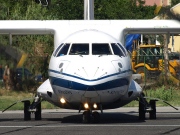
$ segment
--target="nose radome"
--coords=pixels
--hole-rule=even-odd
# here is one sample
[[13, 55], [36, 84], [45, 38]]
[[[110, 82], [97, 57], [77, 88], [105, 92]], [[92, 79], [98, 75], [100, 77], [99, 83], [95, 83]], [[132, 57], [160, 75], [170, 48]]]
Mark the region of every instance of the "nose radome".
[[111, 62], [101, 63], [103, 62], [85, 62], [87, 63], [82, 63], [78, 65], [74, 71], [75, 71], [74, 73], [75, 75], [80, 77], [83, 78], [91, 80], [100, 78], [108, 75], [109, 74], [110, 74], [115, 71], [115, 70]]
[[95, 60], [77, 61], [72, 61], [70, 67], [69, 65], [69, 70], [71, 70], [72, 74], [78, 77], [83, 78], [89, 80], [97, 79], [102, 77], [105, 76], [110, 73], [110, 69], [112, 68], [112, 63], [107, 61], [106, 62], [106, 63], [103, 62], [97, 59], [96, 60], [94, 59]]

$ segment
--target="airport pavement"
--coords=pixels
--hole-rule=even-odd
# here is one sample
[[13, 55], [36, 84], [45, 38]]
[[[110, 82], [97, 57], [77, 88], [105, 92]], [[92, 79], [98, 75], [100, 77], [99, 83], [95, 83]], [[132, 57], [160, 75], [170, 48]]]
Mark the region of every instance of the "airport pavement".
[[[3, 113], [0, 113], [0, 135], [39, 135], [37, 134], [46, 135], [58, 134], [63, 135], [94, 135], [92, 134], [99, 135], [133, 135], [137, 134], [148, 135], [180, 135], [180, 111], [175, 110], [170, 107], [157, 107], [157, 120], [150, 120], [147, 113], [145, 120], [138, 120], [138, 107], [124, 107], [122, 108], [115, 109], [109, 110], [105, 110], [103, 114], [101, 115], [101, 119], [100, 123], [96, 123], [84, 124], [82, 122], [82, 113], [78, 114], [77, 110], [56, 109], [46, 110], [42, 110], [42, 120], [38, 121], [34, 120], [34, 115], [32, 115], [32, 119], [29, 121], [24, 121], [23, 116], [24, 115], [22, 110], [18, 111], [7, 111]], [[180, 107], [177, 108], [180, 109]]]
[[[113, 109], [103, 110], [103, 112], [116, 112], [129, 113], [134, 113], [132, 112], [137, 113], [138, 113], [138, 107], [120, 107], [122, 108]], [[56, 113], [61, 112], [77, 113], [79, 111], [77, 110], [64, 109], [58, 108], [60, 109], [42, 109], [42, 113], [45, 113], [50, 112], [48, 113], [54, 112], [58, 112]], [[180, 107], [175, 107], [179, 110], [177, 110], [171, 107], [167, 107], [167, 106], [165, 107], [157, 107], [156, 110], [158, 112], [166, 112], [173, 113], [173, 112], [175, 113], [180, 112]], [[23, 110], [8, 110], [6, 111], [4, 112], [6, 113], [23, 113]]]

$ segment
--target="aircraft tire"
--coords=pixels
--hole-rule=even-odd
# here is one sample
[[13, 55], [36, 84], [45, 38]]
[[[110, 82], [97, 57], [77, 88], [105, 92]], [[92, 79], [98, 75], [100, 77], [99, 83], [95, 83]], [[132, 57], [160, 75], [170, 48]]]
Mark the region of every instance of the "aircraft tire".
[[31, 112], [29, 112], [30, 101], [24, 101], [24, 119], [25, 121], [30, 120], [31, 120]]
[[93, 123], [99, 123], [100, 119], [100, 114], [96, 111], [92, 113], [93, 119]]
[[36, 120], [41, 120], [41, 103], [40, 103], [36, 106], [35, 119]]
[[88, 110], [89, 111], [84, 111], [82, 121], [83, 119], [83, 123], [90, 123], [91, 115], [90, 111]]
[[145, 116], [146, 112], [144, 103], [143, 102], [142, 98], [140, 98], [139, 105], [139, 120], [145, 120]]
[[156, 119], [156, 101], [154, 100], [150, 100], [150, 105], [152, 109], [149, 113], [149, 119]]

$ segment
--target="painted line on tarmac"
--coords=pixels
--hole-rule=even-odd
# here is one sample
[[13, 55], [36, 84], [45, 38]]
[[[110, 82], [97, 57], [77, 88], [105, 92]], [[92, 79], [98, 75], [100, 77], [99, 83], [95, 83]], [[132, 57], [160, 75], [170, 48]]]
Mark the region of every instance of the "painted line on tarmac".
[[60, 125], [56, 126], [58, 125], [46, 126], [0, 126], [0, 128], [59, 128], [63, 127], [61, 128], [68, 127], [180, 127], [180, 125], [111, 125], [113, 124], [109, 125], [98, 124], [94, 125]]

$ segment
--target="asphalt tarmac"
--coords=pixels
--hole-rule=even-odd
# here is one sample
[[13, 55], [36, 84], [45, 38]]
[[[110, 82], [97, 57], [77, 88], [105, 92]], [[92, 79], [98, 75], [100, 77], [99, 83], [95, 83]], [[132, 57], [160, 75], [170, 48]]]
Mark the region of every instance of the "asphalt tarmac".
[[34, 120], [34, 116], [32, 113], [32, 119], [29, 121], [24, 121], [23, 116], [23, 111], [7, 111], [3, 113], [0, 113], [0, 135], [57, 135], [55, 134], [64, 135], [180, 135], [180, 106], [178, 111], [172, 108], [168, 107], [157, 107], [157, 120], [150, 120], [148, 112], [146, 115], [146, 120], [138, 120], [138, 108], [123, 108], [125, 107], [117, 109], [104, 111], [101, 115], [101, 119], [100, 123], [94, 124], [96, 123], [82, 124], [82, 112], [78, 114], [78, 111], [70, 110], [59, 109], [53, 110], [42, 110], [42, 120], [38, 121]]

